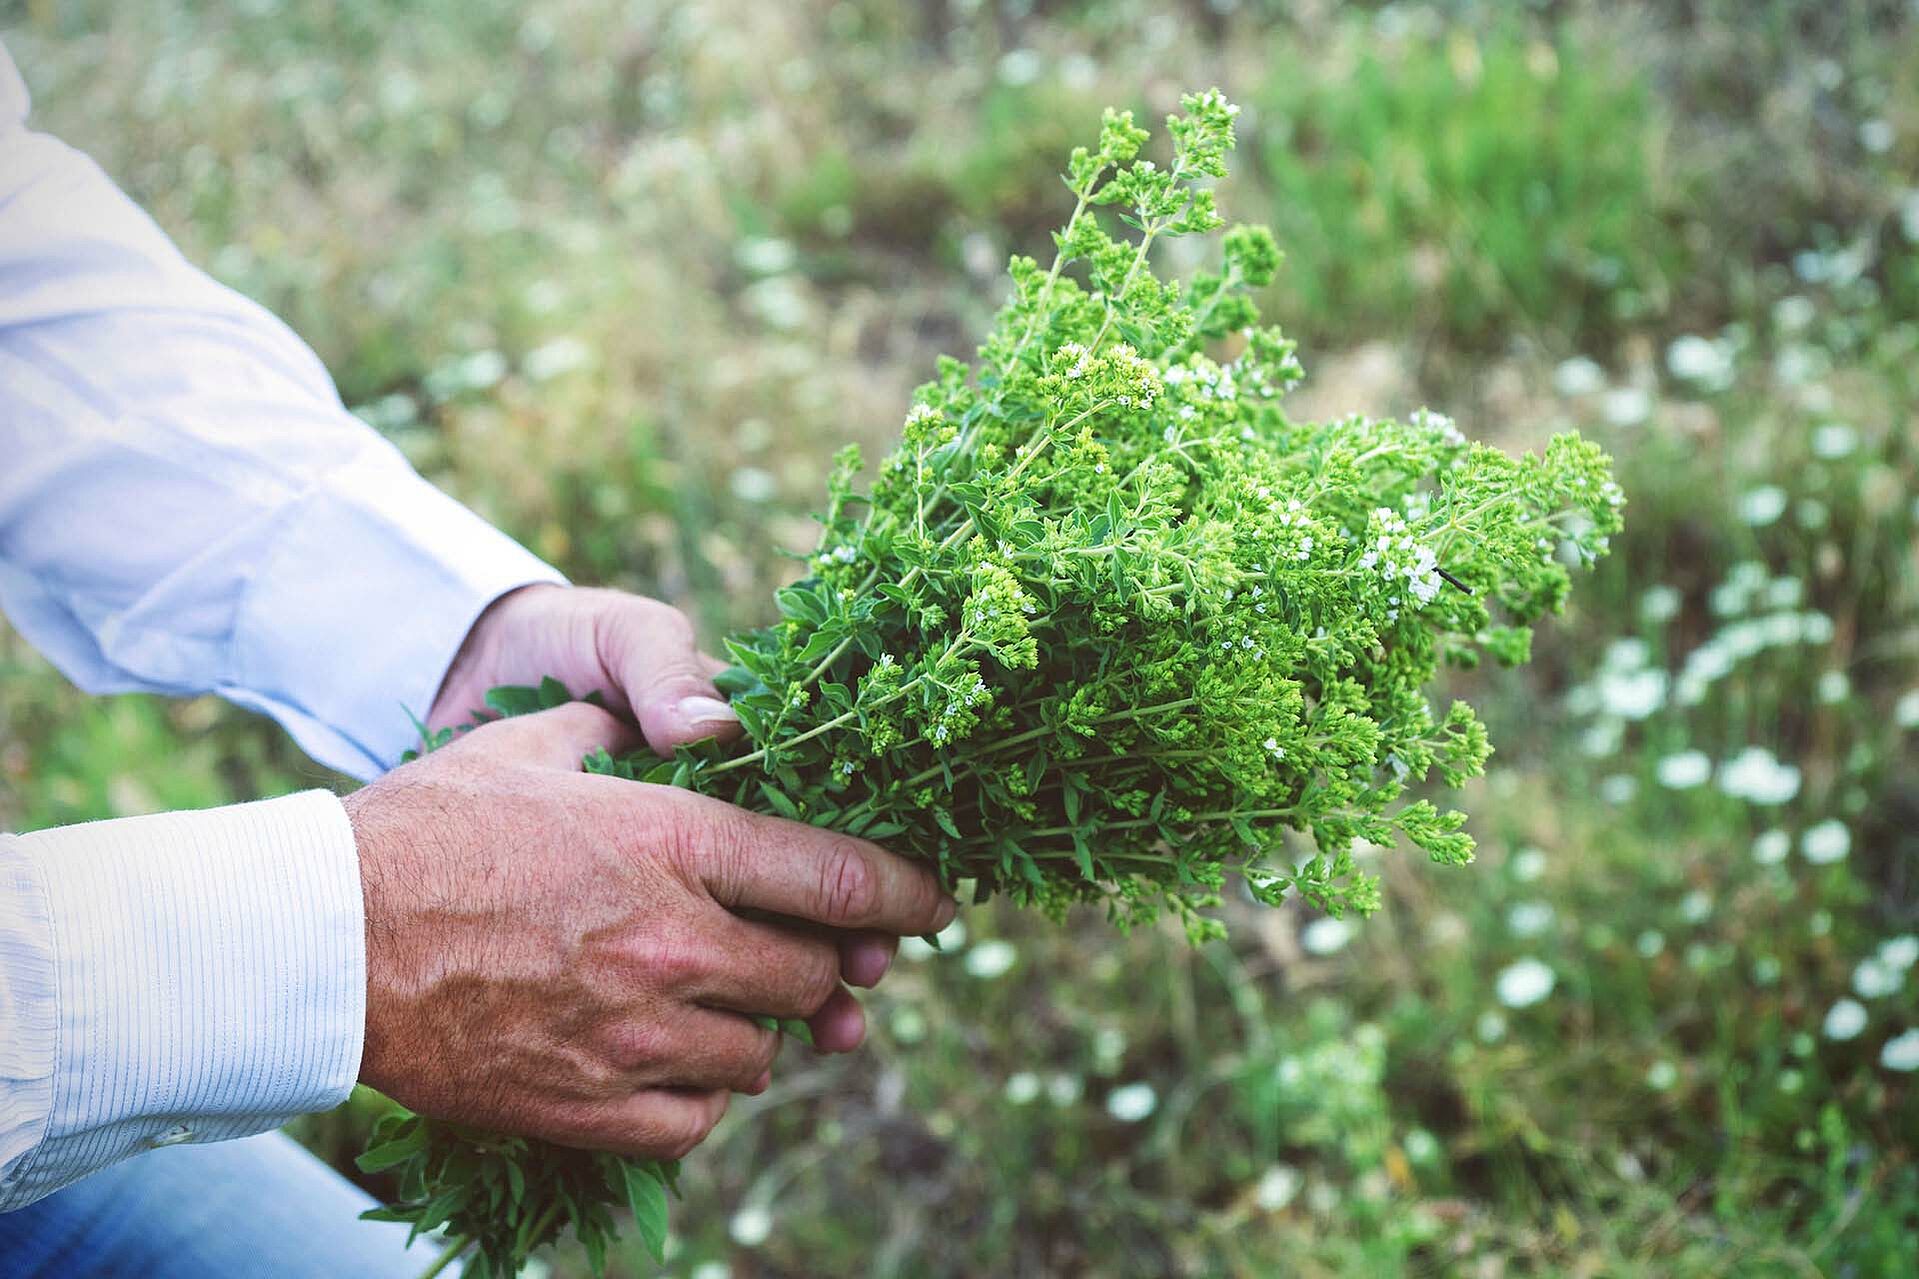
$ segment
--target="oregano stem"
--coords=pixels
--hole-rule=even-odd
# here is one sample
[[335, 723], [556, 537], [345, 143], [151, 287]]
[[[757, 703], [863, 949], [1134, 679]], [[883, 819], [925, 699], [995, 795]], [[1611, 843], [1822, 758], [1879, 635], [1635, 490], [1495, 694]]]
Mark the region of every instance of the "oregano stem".
[[470, 1237], [463, 1235], [458, 1235], [438, 1254], [433, 1262], [420, 1274], [419, 1279], [433, 1279], [440, 1274], [470, 1246], [472, 1241]]

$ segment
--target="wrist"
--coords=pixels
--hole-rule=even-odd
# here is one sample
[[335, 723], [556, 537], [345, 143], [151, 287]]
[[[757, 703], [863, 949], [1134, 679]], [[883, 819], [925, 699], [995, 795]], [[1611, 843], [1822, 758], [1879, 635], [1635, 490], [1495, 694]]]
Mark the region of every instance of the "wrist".
[[470, 715], [483, 707], [486, 693], [498, 684], [508, 681], [501, 677], [503, 636], [510, 634], [527, 609], [541, 607], [543, 597], [568, 590], [564, 585], [547, 582], [523, 585], [498, 596], [478, 615], [447, 669], [425, 723], [434, 730], [465, 723]]

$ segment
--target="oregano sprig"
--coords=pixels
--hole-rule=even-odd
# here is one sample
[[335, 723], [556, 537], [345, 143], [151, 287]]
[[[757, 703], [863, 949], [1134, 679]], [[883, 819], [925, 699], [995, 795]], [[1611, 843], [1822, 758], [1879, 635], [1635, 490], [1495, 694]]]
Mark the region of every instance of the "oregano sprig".
[[[1334, 914], [1378, 905], [1378, 879], [1354, 863], [1355, 845], [1410, 843], [1445, 865], [1472, 860], [1465, 816], [1409, 792], [1434, 774], [1453, 787], [1482, 772], [1492, 746], [1469, 705], [1434, 708], [1427, 691], [1442, 662], [1525, 661], [1534, 623], [1564, 605], [1573, 568], [1604, 555], [1624, 502], [1604, 453], [1572, 433], [1519, 458], [1469, 440], [1442, 414], [1295, 422], [1283, 397], [1303, 377], [1293, 342], [1261, 322], [1251, 294], [1274, 280], [1281, 254], [1262, 226], [1227, 228], [1218, 269], [1173, 282], [1152, 272], [1154, 244], [1223, 227], [1211, 183], [1225, 174], [1237, 110], [1217, 91], [1183, 97], [1165, 165], [1141, 155], [1147, 136], [1127, 112], [1106, 112], [1096, 147], [1075, 149], [1063, 179], [1076, 201], [1049, 266], [1014, 257], [1010, 293], [971, 366], [949, 357], [915, 394], [898, 444], [862, 491], [857, 449], [839, 455], [808, 575], [775, 593], [776, 621], [726, 641], [734, 665], [720, 679], [746, 731], [738, 746], [584, 761], [592, 771], [694, 788], [747, 807], [883, 841], [981, 900], [999, 893], [1058, 918], [1076, 903], [1096, 903], [1122, 928], [1172, 913], [1196, 943], [1223, 933], [1213, 913], [1231, 874], [1267, 905], [1293, 893]], [[402, 1199], [386, 1214], [473, 1245], [469, 1274], [506, 1274], [566, 1226], [578, 1232], [597, 1271], [616, 1204], [630, 1205], [657, 1257], [673, 1171], [394, 1115], [362, 1164], [399, 1171]], [[566, 698], [554, 683], [494, 694], [495, 711], [519, 714]]]

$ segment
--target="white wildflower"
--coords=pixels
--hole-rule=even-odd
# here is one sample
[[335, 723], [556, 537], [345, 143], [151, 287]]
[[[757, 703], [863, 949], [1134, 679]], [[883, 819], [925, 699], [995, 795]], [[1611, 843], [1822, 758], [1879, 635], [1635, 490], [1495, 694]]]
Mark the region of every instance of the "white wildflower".
[[1883, 1045], [1880, 1057], [1881, 1064], [1884, 1068], [1898, 1072], [1907, 1073], [1919, 1070], [1919, 1029], [1910, 1029], [1889, 1040]]
[[1755, 839], [1752, 850], [1754, 861], [1762, 865], [1778, 865], [1787, 858], [1791, 847], [1791, 838], [1785, 830], [1773, 828], [1763, 832]]
[[1739, 500], [1739, 515], [1743, 522], [1754, 527], [1766, 526], [1778, 520], [1788, 507], [1788, 496], [1785, 490], [1775, 485], [1762, 485], [1746, 492]]
[[978, 944], [968, 953], [964, 965], [966, 972], [975, 978], [986, 980], [998, 978], [1010, 970], [1018, 960], [1017, 948], [1011, 943], [1000, 939], [989, 939]]
[[1853, 970], [1852, 985], [1854, 992], [1863, 999], [1878, 999], [1896, 993], [1904, 986], [1905, 976], [1903, 972], [1884, 963], [1875, 956], [1860, 961]]
[[1288, 1206], [1298, 1196], [1303, 1180], [1300, 1173], [1292, 1166], [1282, 1163], [1275, 1163], [1261, 1176], [1255, 1191], [1255, 1200], [1264, 1211], [1277, 1212]]
[[1158, 1099], [1155, 1091], [1150, 1083], [1136, 1082], [1114, 1089], [1106, 1098], [1106, 1110], [1111, 1117], [1123, 1123], [1135, 1123], [1149, 1117], [1157, 1107]]
[[1551, 994], [1556, 983], [1556, 976], [1551, 968], [1537, 959], [1528, 957], [1514, 962], [1501, 970], [1496, 979], [1496, 993], [1500, 1002], [1510, 1008], [1521, 1009], [1537, 1004]]
[[1655, 768], [1656, 777], [1660, 784], [1670, 789], [1689, 789], [1702, 785], [1711, 777], [1713, 769], [1712, 761], [1703, 751], [1688, 750], [1661, 757]]
[[1836, 1042], [1854, 1040], [1865, 1028], [1868, 1018], [1866, 1007], [1850, 997], [1844, 997], [1835, 1002], [1828, 1011], [1823, 1021], [1822, 1032], [1827, 1038]]
[[1727, 794], [1759, 805], [1774, 806], [1787, 803], [1797, 795], [1801, 784], [1801, 773], [1797, 767], [1777, 760], [1770, 751], [1757, 746], [1748, 748], [1721, 766], [1718, 778], [1719, 788]]
[[1346, 920], [1329, 917], [1322, 917], [1312, 921], [1302, 930], [1300, 938], [1302, 947], [1309, 953], [1318, 956], [1330, 955], [1344, 948], [1353, 937], [1353, 928]]
[[1817, 865], [1826, 865], [1840, 861], [1849, 854], [1851, 846], [1851, 833], [1845, 824], [1837, 819], [1828, 819], [1806, 830], [1801, 839], [1801, 850], [1807, 861]]

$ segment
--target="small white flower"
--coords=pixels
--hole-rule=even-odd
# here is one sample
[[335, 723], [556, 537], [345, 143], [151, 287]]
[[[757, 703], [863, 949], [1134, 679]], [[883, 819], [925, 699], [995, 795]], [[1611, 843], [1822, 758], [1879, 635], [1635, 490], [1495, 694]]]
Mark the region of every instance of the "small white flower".
[[1649, 959], [1657, 957], [1665, 949], [1665, 937], [1656, 930], [1646, 930], [1639, 935], [1635, 942], [1635, 950], [1642, 958]]
[[1510, 1008], [1519, 1009], [1535, 1005], [1551, 994], [1556, 984], [1556, 976], [1552, 969], [1537, 959], [1528, 957], [1514, 962], [1501, 970], [1496, 979], [1496, 993], [1500, 1002]]
[[1123, 1123], [1135, 1123], [1149, 1117], [1157, 1107], [1157, 1094], [1150, 1083], [1137, 1082], [1119, 1087], [1109, 1094], [1106, 1100], [1106, 1110], [1111, 1117]]
[[1739, 502], [1739, 514], [1744, 523], [1754, 527], [1762, 527], [1777, 521], [1787, 508], [1788, 496], [1783, 489], [1775, 485], [1762, 485], [1743, 494]]
[[1564, 398], [1577, 398], [1596, 394], [1605, 389], [1607, 381], [1603, 368], [1596, 362], [1586, 356], [1575, 356], [1560, 363], [1555, 370], [1552, 379], [1555, 391]]
[[1037, 1075], [1027, 1070], [1016, 1073], [1008, 1078], [1003, 1090], [1004, 1097], [1011, 1105], [1025, 1105], [1037, 1099], [1041, 1091], [1041, 1083]]
[[1754, 861], [1762, 865], [1777, 865], [1783, 862], [1789, 854], [1791, 846], [1791, 839], [1787, 832], [1781, 829], [1775, 828], [1763, 832], [1755, 838], [1752, 850]]
[[1670, 687], [1670, 677], [1666, 671], [1653, 668], [1633, 671], [1619, 671], [1602, 674], [1598, 682], [1599, 696], [1604, 708], [1610, 713], [1632, 721], [1645, 720], [1664, 704]]
[[1801, 839], [1801, 850], [1807, 861], [1817, 865], [1828, 865], [1844, 859], [1850, 853], [1851, 833], [1844, 823], [1836, 819], [1828, 819], [1806, 830]]
[[1843, 671], [1829, 670], [1821, 674], [1816, 686], [1816, 696], [1822, 704], [1831, 705], [1844, 701], [1850, 692], [1850, 680]]
[[1648, 1086], [1657, 1091], [1667, 1091], [1677, 1082], [1678, 1072], [1673, 1063], [1664, 1058], [1653, 1063], [1648, 1069], [1646, 1079]]
[[1912, 730], [1919, 729], [1919, 689], [1913, 689], [1902, 694], [1895, 704], [1893, 711], [1893, 723], [1902, 730]]
[[1799, 768], [1778, 761], [1771, 752], [1759, 747], [1750, 747], [1720, 767], [1718, 782], [1720, 789], [1729, 795], [1760, 805], [1781, 805], [1793, 799], [1800, 789], [1801, 777]]
[[1822, 1025], [1822, 1032], [1827, 1038], [1836, 1042], [1842, 1042], [1854, 1039], [1863, 1031], [1867, 1023], [1868, 1015], [1863, 1005], [1848, 996], [1835, 1002], [1828, 1011]]
[[763, 1244], [770, 1235], [773, 1223], [772, 1215], [764, 1206], [750, 1204], [735, 1213], [729, 1223], [729, 1233], [736, 1244], [742, 1247], [752, 1248]]
[[1827, 460], [1835, 460], [1849, 455], [1857, 449], [1859, 442], [1858, 432], [1852, 426], [1842, 423], [1830, 423], [1818, 428], [1813, 434], [1812, 445], [1814, 455]]
[[1878, 999], [1896, 993], [1903, 987], [1905, 979], [1904, 972], [1885, 963], [1877, 957], [1869, 957], [1858, 964], [1853, 971], [1852, 984], [1855, 993], [1864, 999]]
[[1882, 1067], [1890, 1070], [1907, 1073], [1919, 1070], [1919, 1029], [1910, 1029], [1887, 1041], [1882, 1048], [1880, 1059]]
[[1266, 1170], [1259, 1180], [1255, 1193], [1256, 1202], [1265, 1211], [1278, 1212], [1285, 1208], [1297, 1197], [1303, 1182], [1301, 1175], [1295, 1168], [1283, 1163], [1276, 1163]]
[[1301, 945], [1308, 953], [1318, 956], [1326, 956], [1337, 952], [1346, 946], [1353, 936], [1352, 926], [1346, 920], [1329, 917], [1321, 917], [1310, 922], [1301, 932]]
[[1689, 789], [1703, 784], [1712, 776], [1713, 766], [1709, 757], [1699, 750], [1688, 750], [1663, 757], [1657, 763], [1655, 773], [1660, 784], [1670, 789]]
[[1010, 970], [1018, 960], [1017, 948], [1011, 943], [1000, 939], [989, 939], [978, 944], [967, 955], [964, 966], [967, 973], [975, 978], [986, 980], [998, 978]]
[[1528, 847], [1520, 850], [1515, 854], [1511, 865], [1514, 878], [1520, 882], [1529, 883], [1538, 880], [1544, 873], [1547, 867], [1547, 858], [1545, 853], [1538, 848]]
[[1730, 381], [1732, 370], [1732, 358], [1729, 350], [1721, 343], [1696, 335], [1688, 334], [1675, 339], [1667, 349], [1667, 367], [1677, 379], [1694, 383], [1708, 390], [1719, 389]]
[[1882, 941], [1877, 952], [1878, 960], [1890, 968], [1903, 973], [1911, 969], [1919, 959], [1919, 938], [1911, 934], [1905, 934]]
[[1680, 909], [1681, 919], [1690, 924], [1698, 924], [1710, 917], [1712, 905], [1711, 896], [1703, 890], [1695, 890], [1682, 899]]
[[1640, 616], [1647, 621], [1655, 623], [1666, 621], [1677, 615], [1683, 600], [1679, 590], [1668, 585], [1658, 584], [1646, 589], [1641, 595], [1639, 608]]
[[1601, 799], [1609, 805], [1622, 806], [1631, 802], [1637, 794], [1638, 788], [1637, 779], [1627, 774], [1611, 774], [1600, 780], [1598, 791]]

